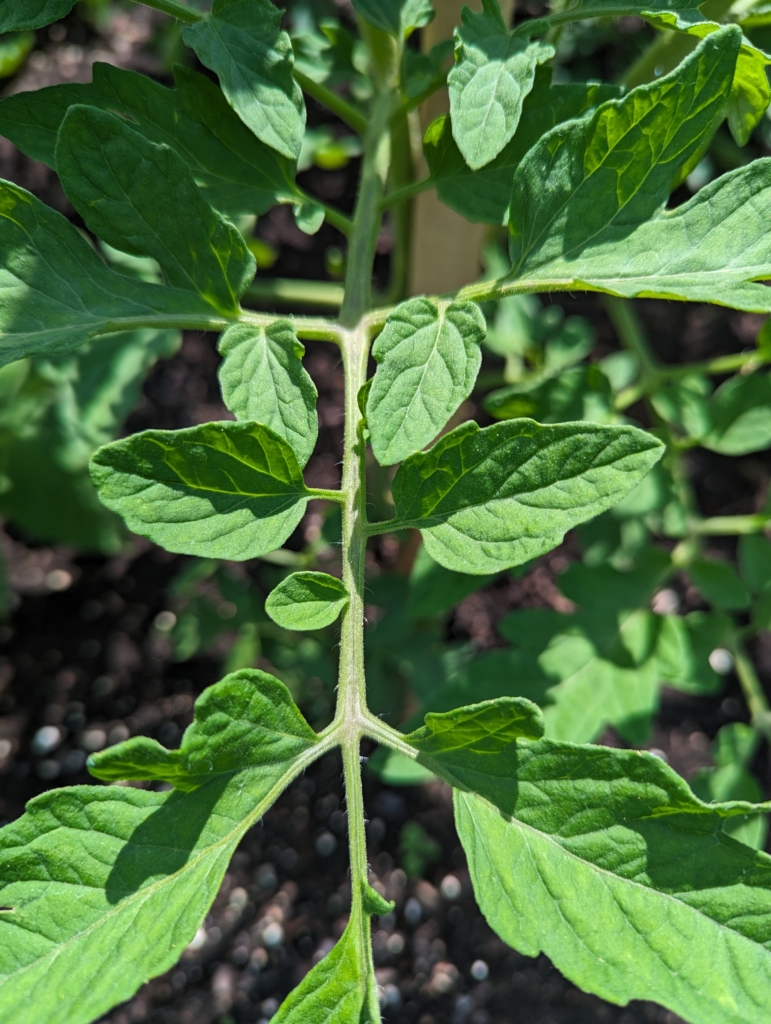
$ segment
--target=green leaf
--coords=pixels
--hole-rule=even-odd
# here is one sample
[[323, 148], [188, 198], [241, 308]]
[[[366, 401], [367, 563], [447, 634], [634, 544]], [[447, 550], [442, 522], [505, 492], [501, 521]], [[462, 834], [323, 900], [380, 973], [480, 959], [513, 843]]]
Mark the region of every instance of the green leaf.
[[72, 224], [24, 190], [8, 182], [0, 182], [0, 366], [33, 353], [63, 354], [101, 334], [134, 327], [144, 321], [165, 326], [181, 319], [199, 318], [202, 326], [223, 327], [222, 317], [214, 316], [211, 306], [194, 293], [148, 283], [110, 269]]
[[[529, 957], [543, 951], [574, 984], [622, 1006], [632, 999], [651, 999], [698, 1024], [752, 1024], [769, 1012], [771, 859], [730, 839], [721, 826], [756, 808], [740, 801], [711, 806], [701, 803], [684, 782], [660, 759], [644, 753], [521, 738], [489, 750], [468, 749], [447, 730], [441, 749], [423, 752], [423, 739], [413, 740], [420, 760], [455, 786], [456, 823], [468, 860], [476, 898], [489, 923], [504, 941]], [[524, 701], [499, 703], [500, 710], [520, 717]]]
[[758, 594], [768, 590], [771, 585], [771, 542], [763, 535], [754, 534], [740, 537], [738, 542], [737, 553], [740, 577], [751, 592]]
[[301, 362], [305, 350], [289, 320], [276, 320], [267, 327], [238, 324], [228, 329], [220, 339], [219, 350], [224, 359], [218, 372], [224, 403], [240, 420], [252, 420], [264, 423], [291, 445], [301, 467], [305, 466], [314, 448], [318, 433], [318, 417], [316, 411], [317, 389]]
[[100, 448], [91, 461], [91, 475], [103, 503], [123, 517], [130, 529], [172, 551], [214, 558], [241, 560], [259, 557], [283, 545], [299, 522], [311, 492], [305, 487], [299, 465], [290, 446], [266, 426], [258, 423], [225, 421], [174, 431], [149, 430]]
[[589, 422], [610, 422], [615, 418], [613, 409], [610, 383], [596, 363], [590, 365], [569, 368], [557, 376], [545, 380], [527, 381], [496, 390], [485, 397], [482, 407], [495, 419], [530, 417], [540, 422], [549, 423], [582, 420]]
[[214, 0], [211, 13], [192, 25], [185, 26], [182, 31], [184, 42], [194, 50], [203, 64], [217, 74], [228, 101], [241, 119], [263, 143], [294, 161], [299, 156], [305, 127], [305, 109], [302, 92], [292, 76], [293, 52], [289, 35], [280, 29], [281, 13], [269, 0]]
[[352, 0], [355, 13], [370, 24], [402, 40], [411, 34], [414, 29], [425, 27], [434, 17], [434, 11], [431, 0]]
[[421, 530], [429, 555], [446, 568], [476, 574], [494, 572], [519, 564], [558, 545], [565, 531], [609, 508], [627, 494], [660, 458], [664, 447], [651, 435], [628, 426], [606, 427], [584, 424], [537, 425], [533, 420], [511, 420], [482, 429], [470, 422], [445, 435], [430, 451], [411, 456], [397, 471], [392, 487], [399, 528], [412, 526]]
[[410, 574], [407, 610], [410, 616], [416, 618], [433, 617], [442, 614], [461, 602], [465, 598], [488, 584], [495, 578], [494, 574], [483, 576], [473, 576], [448, 570], [432, 559], [425, 547], [421, 546], [418, 551]]
[[714, 560], [700, 559], [689, 564], [687, 571], [692, 581], [705, 598], [716, 608], [731, 610], [740, 610], [748, 608], [750, 604], [749, 592], [731, 565], [727, 563]]
[[13, 396], [4, 392], [0, 401], [3, 411], [0, 421], [0, 472], [9, 480], [10, 488], [0, 495], [0, 515], [13, 520], [24, 535], [40, 541], [73, 544], [84, 549], [116, 554], [126, 541], [122, 522], [99, 502], [87, 469], [90, 456], [98, 446], [113, 439], [140, 396], [143, 379], [157, 359], [172, 356], [182, 340], [177, 332], [144, 331], [116, 334], [84, 347], [76, 354], [49, 360], [40, 359], [9, 365], [0, 375], [26, 369], [25, 379]]
[[502, 698], [497, 701], [489, 701], [439, 714], [431, 712], [425, 716], [425, 725], [404, 738], [421, 752], [421, 764], [435, 757], [450, 757], [459, 752], [464, 759], [467, 753], [484, 755], [501, 753], [512, 743], [521, 738], [539, 740], [544, 734], [544, 721], [540, 709], [531, 701], [520, 698]]
[[481, 169], [474, 171], [468, 166], [452, 136], [452, 125], [449, 115], [441, 116], [428, 127], [423, 140], [423, 150], [429, 169], [431, 182], [440, 201], [469, 220], [496, 225], [508, 223], [514, 171], [524, 156], [547, 130], [564, 121], [577, 117], [601, 103], [620, 94], [619, 87], [597, 83], [573, 83], [550, 86], [551, 72], [549, 68], [539, 68], [536, 72], [533, 88], [524, 99], [520, 120], [513, 138], [494, 159]]
[[403, 302], [389, 316], [373, 347], [372, 353], [378, 365], [367, 401], [367, 420], [374, 454], [381, 465], [392, 465], [429, 444], [472, 391], [481, 363], [480, 344], [485, 334], [485, 320], [478, 306], [470, 302], [446, 302], [420, 297]]
[[332, 624], [339, 616], [349, 601], [348, 591], [340, 580], [322, 572], [307, 571], [294, 573], [285, 578], [269, 595], [265, 604], [265, 611], [280, 627], [291, 630], [311, 630], [320, 629]]
[[[0, 830], [0, 902], [11, 910], [0, 914], [0, 1014], [5, 1020], [34, 1020], [36, 1024], [87, 1024], [133, 994], [142, 983], [172, 966], [196, 933], [215, 896], [231, 856], [246, 831], [259, 820], [282, 789], [316, 756], [318, 742], [292, 705], [285, 687], [261, 673], [252, 673], [252, 699], [235, 691], [235, 676], [217, 685], [229, 694], [219, 715], [212, 711], [212, 688], [198, 701], [213, 713], [201, 716], [189, 732], [197, 735], [199, 754], [225, 736], [242, 738], [239, 753], [231, 753], [229, 764], [194, 791], [160, 793], [130, 788], [81, 786], [46, 793], [30, 802], [25, 816]], [[266, 716], [259, 720], [239, 720], [237, 715], [259, 710]], [[253, 737], [274, 738], [267, 752], [253, 742]], [[207, 770], [191, 750], [191, 770]], [[271, 733], [274, 726], [287, 727], [293, 736]], [[284, 702], [280, 711], [272, 707], [273, 696]]]
[[325, 213], [323, 206], [316, 202], [312, 201], [304, 201], [293, 206], [293, 212], [296, 224], [300, 230], [309, 235], [315, 235], [320, 229], [324, 221]]
[[192, 791], [220, 776], [250, 768], [274, 766], [297, 758], [317, 742], [316, 735], [299, 712], [286, 686], [273, 676], [255, 669], [243, 669], [229, 675], [204, 691], [196, 701], [193, 722], [185, 731], [179, 750], [168, 750], [155, 740], [144, 736], [135, 737], [90, 756], [86, 765], [93, 776], [109, 782], [128, 780], [166, 781], [181, 791]]
[[0, 29], [1, 33], [23, 30], [30, 30], [40, 28], [59, 20], [69, 14], [76, 0], [0, 0]]
[[371, 1019], [365, 1015], [371, 981], [367, 967], [370, 956], [368, 949], [369, 928], [363, 925], [361, 912], [354, 912], [350, 918], [343, 935], [329, 953], [305, 976], [300, 984], [288, 996], [271, 1019], [272, 1024], [363, 1024]]
[[461, 13], [462, 25], [455, 30], [455, 47], [456, 63], [448, 77], [453, 138], [470, 168], [478, 170], [492, 161], [512, 139], [519, 123], [524, 99], [533, 87], [536, 66], [550, 59], [556, 52], [551, 45], [539, 40], [533, 41], [509, 34], [499, 12], [490, 12], [489, 5], [485, 13], [478, 14], [465, 7]]
[[[743, 146], [748, 142], [752, 131], [760, 121], [771, 100], [771, 91], [765, 69], [771, 58], [743, 36], [727, 112], [729, 127], [738, 145]], [[723, 18], [728, 10], [723, 6], [698, 3], [693, 0], [654, 0], [648, 3], [614, 4], [612, 14], [617, 17], [628, 16], [641, 17], [663, 30], [672, 29], [689, 35], [696, 41], [721, 29], [719, 21], [708, 20], [707, 12]], [[571, 10], [571, 16], [578, 18], [604, 17], [609, 13], [607, 5], [603, 0], [588, 0], [577, 3]], [[683, 53], [682, 38], [670, 34], [670, 40], [658, 49], [658, 55], [666, 68], [673, 66], [668, 61], [678, 62]], [[743, 25], [753, 23], [738, 14]], [[525, 36], [529, 30], [526, 23], [521, 30]], [[704, 15], [699, 8], [708, 8]]]
[[27, 57], [34, 47], [36, 40], [35, 34], [31, 31], [0, 36], [0, 78], [11, 77], [22, 67]]
[[[605, 566], [593, 569], [577, 564], [559, 583], [567, 597], [585, 606], [569, 615], [545, 609], [532, 609], [511, 613], [499, 621], [499, 633], [513, 644], [536, 657], [538, 669], [549, 682], [538, 702], [543, 705], [548, 736], [555, 739], [582, 742], [593, 740], [610, 723], [630, 742], [645, 742], [650, 731], [651, 719], [657, 708], [662, 674], [657, 654], [661, 620], [645, 607], [669, 571], [669, 558], [654, 548], [634, 572], [622, 573]], [[508, 684], [510, 694], [524, 681], [512, 679]], [[468, 672], [474, 678], [473, 661]]]
[[728, 26], [708, 37], [672, 74], [601, 106], [593, 115], [554, 128], [528, 153], [515, 172], [510, 224], [511, 280], [534, 290], [590, 289], [621, 295], [697, 300], [760, 311], [771, 308], [768, 290], [756, 280], [771, 276], [771, 245], [761, 226], [765, 204], [771, 202], [771, 162], [760, 161], [721, 177], [698, 192], [692, 200], [668, 212], [663, 206], [680, 170], [703, 150], [727, 101], [741, 37], [738, 28]]
[[124, 116], [149, 142], [168, 145], [185, 161], [209, 204], [227, 215], [261, 214], [277, 203], [296, 202], [295, 163], [260, 142], [232, 110], [219, 88], [204, 76], [182, 66], [174, 67], [175, 89], [168, 89], [142, 74], [96, 62], [91, 84], [67, 84], [17, 94], [0, 101], [0, 132], [27, 155], [54, 168], [57, 132], [69, 108], [80, 103]]
[[[712, 750], [716, 767], [699, 770], [690, 780], [691, 787], [696, 795], [707, 803], [735, 800], [741, 800], [756, 803], [763, 800], [761, 785], [749, 769], [760, 743], [760, 736], [751, 726], [738, 722], [721, 727], [712, 745]], [[723, 831], [735, 839], [755, 849], [763, 849], [768, 831], [768, 816], [755, 814], [736, 818], [723, 826]]]
[[158, 261], [169, 286], [196, 292], [215, 310], [228, 314], [237, 312], [239, 297], [255, 275], [255, 261], [238, 230], [208, 206], [185, 163], [170, 149], [147, 141], [120, 117], [91, 107], [77, 105], [69, 110], [61, 126], [56, 151], [56, 167], [69, 198], [94, 233], [117, 248], [138, 256], [149, 256]]
[[708, 411], [711, 422], [711, 430], [700, 440], [703, 446], [724, 455], [743, 455], [768, 448], [771, 444], [771, 374], [758, 372], [747, 376], [734, 376], [719, 387], [709, 402]]

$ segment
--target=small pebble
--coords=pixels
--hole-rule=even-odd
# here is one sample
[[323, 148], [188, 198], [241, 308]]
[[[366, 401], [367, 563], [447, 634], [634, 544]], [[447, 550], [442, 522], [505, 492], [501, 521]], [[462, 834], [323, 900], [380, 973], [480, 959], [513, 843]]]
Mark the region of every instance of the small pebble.
[[731, 672], [734, 664], [733, 658], [730, 652], [724, 648], [716, 648], [709, 654], [709, 663], [714, 672], [720, 675], [725, 675]]
[[284, 934], [283, 928], [279, 923], [274, 921], [267, 925], [262, 932], [261, 937], [263, 942], [266, 947], [271, 948], [277, 947], [283, 942]]
[[461, 883], [455, 875], [449, 874], [445, 876], [440, 885], [440, 891], [443, 898], [449, 901], [457, 900], [460, 896], [462, 890]]
[[489, 974], [489, 968], [486, 962], [480, 959], [474, 961], [471, 967], [470, 972], [473, 979], [480, 982], [485, 980]]
[[421, 919], [422, 913], [421, 903], [415, 897], [410, 897], [406, 902], [404, 909], [404, 919], [408, 924], [413, 926], [418, 924]]
[[61, 731], [56, 726], [46, 725], [37, 730], [32, 739], [31, 744], [31, 748], [34, 755], [42, 756], [51, 752], [59, 745], [63, 737]]

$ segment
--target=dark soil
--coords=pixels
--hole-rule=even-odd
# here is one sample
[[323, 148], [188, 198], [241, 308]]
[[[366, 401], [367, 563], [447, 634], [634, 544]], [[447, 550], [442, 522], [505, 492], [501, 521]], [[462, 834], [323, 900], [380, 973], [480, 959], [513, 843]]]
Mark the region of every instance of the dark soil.
[[[135, 539], [120, 558], [84, 556], [65, 549], [29, 544], [10, 526], [3, 540], [16, 607], [0, 634], [0, 819], [14, 820], [29, 799], [51, 787], [92, 782], [84, 767], [87, 752], [134, 735], [150, 735], [173, 747], [191, 720], [194, 697], [219, 678], [220, 652], [200, 655], [182, 664], [173, 661], [169, 642], [153, 623], [168, 606], [167, 586], [185, 561]], [[386, 1021], [401, 1024], [674, 1024], [680, 1018], [649, 1003], [619, 1008], [585, 994], [566, 982], [544, 956], [532, 961], [510, 950], [493, 934], [475, 906], [463, 853], [454, 830], [449, 790], [441, 784], [395, 790], [365, 772], [371, 870], [397, 909], [374, 923], [374, 949]], [[345, 815], [339, 759], [331, 755], [316, 764], [288, 790], [241, 844], [205, 924], [179, 964], [102, 1020], [116, 1024], [255, 1024], [268, 1021], [285, 995], [343, 932], [349, 903]], [[179, 354], [153, 370], [127, 432], [151, 427], [176, 428], [227, 416], [215, 382], [218, 359], [213, 337], [189, 333]], [[705, 358], [751, 345], [760, 319], [720, 309], [649, 302], [640, 308], [660, 357], [670, 362]], [[747, 716], [736, 680], [730, 678], [721, 697], [696, 699], [666, 690], [652, 743], [686, 777], [710, 762], [709, 742], [723, 723]], [[495, 621], [509, 609], [535, 604], [561, 606], [554, 578], [577, 550], [569, 537], [565, 547], [541, 560], [525, 579], [505, 581], [464, 601], [448, 626], [450, 637], [471, 638], [480, 648], [497, 644]], [[763, 501], [771, 470], [767, 455], [732, 460], [696, 450], [691, 465], [703, 512], [709, 515], [755, 512]], [[312, 486], [334, 487], [338, 481], [342, 415], [342, 377], [334, 349], [310, 344], [306, 363], [320, 390], [321, 437], [307, 475]], [[260, 234], [280, 251], [275, 273], [323, 278], [325, 248], [340, 241], [332, 228], [311, 239], [299, 233], [283, 207], [261, 221]], [[97, 48], [88, 37], [63, 44], [43, 35], [30, 69], [37, 83], [85, 78]], [[159, 64], [145, 50], [153, 18], [143, 11], [101, 39], [99, 57], [159, 74]], [[0, 141], [1, 171], [65, 213], [73, 213], [54, 176]], [[437, 845], [439, 856], [416, 878], [407, 879], [399, 836], [408, 822], [417, 822]], [[560, 299], [562, 305], [591, 319], [598, 331], [597, 357], [615, 347], [613, 330], [598, 299]], [[324, 198], [346, 205], [353, 169], [323, 179]], [[384, 546], [373, 555], [373, 569], [405, 569], [399, 552]], [[771, 645], [763, 639], [753, 650], [764, 682], [771, 674]], [[289, 546], [299, 548], [319, 518], [312, 508]], [[771, 795], [768, 754], [762, 752], [754, 768]], [[262, 567], [248, 564], [243, 568], [259, 588]], [[686, 603], [696, 607], [699, 596], [682, 589]], [[610, 731], [602, 741], [620, 743]]]

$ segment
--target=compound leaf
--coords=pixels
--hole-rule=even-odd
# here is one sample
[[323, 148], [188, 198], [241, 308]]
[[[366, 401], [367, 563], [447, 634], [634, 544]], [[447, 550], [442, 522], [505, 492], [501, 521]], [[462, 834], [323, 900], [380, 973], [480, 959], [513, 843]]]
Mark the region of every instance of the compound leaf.
[[59, 85], [11, 96], [0, 102], [0, 132], [27, 155], [54, 168], [57, 132], [69, 108], [79, 103], [124, 116], [150, 142], [168, 145], [185, 161], [209, 204], [227, 215], [262, 213], [278, 202], [297, 202], [297, 191], [294, 181], [296, 163], [260, 142], [230, 107], [221, 90], [204, 76], [182, 65], [174, 68], [175, 89], [166, 88], [146, 76], [102, 63], [94, 64], [92, 83]]
[[507, 421], [482, 429], [475, 423], [467, 423], [444, 436], [430, 451], [413, 455], [400, 466], [392, 485], [398, 528], [412, 526], [421, 530], [429, 555], [448, 569], [475, 574], [495, 572], [525, 561], [558, 545], [565, 531], [605, 510], [625, 496], [660, 458], [664, 447], [651, 435], [629, 426], [599, 426], [577, 423], [542, 426], [529, 419]]
[[0, 365], [30, 354], [60, 355], [97, 336], [146, 322], [163, 327], [197, 319], [202, 327], [221, 328], [228, 322], [212, 310], [211, 306], [195, 293], [149, 283], [109, 269], [76, 228], [63, 217], [17, 186], [0, 180]]
[[[770, 1011], [771, 953], [771, 858], [732, 840], [722, 826], [766, 807], [739, 802], [704, 805], [663, 761], [646, 753], [522, 738], [465, 748], [462, 728], [455, 742], [449, 720], [440, 744], [417, 733], [409, 737], [420, 762], [455, 786], [456, 825], [466, 852], [476, 897], [489, 923], [507, 943], [530, 957], [543, 951], [571, 982], [622, 1006], [632, 999], [651, 999], [698, 1024], [751, 1024]], [[515, 723], [529, 712], [535, 721], [538, 712], [524, 700], [495, 702], [501, 720], [508, 712]], [[450, 713], [493, 715], [490, 705]], [[502, 721], [495, 737], [506, 735]]]
[[597, 105], [621, 94], [619, 87], [597, 83], [573, 83], [550, 86], [551, 73], [548, 68], [537, 69], [532, 91], [524, 98], [520, 120], [513, 138], [494, 159], [478, 170], [471, 170], [452, 136], [452, 124], [449, 115], [441, 116], [428, 127], [423, 140], [423, 150], [429, 169], [431, 182], [440, 201], [469, 220], [496, 225], [508, 222], [514, 171], [524, 156], [547, 130], [562, 122], [579, 116]]
[[353, 7], [357, 14], [370, 24], [387, 32], [401, 40], [409, 36], [414, 29], [424, 27], [434, 18], [434, 12], [431, 0], [353, 0]]
[[348, 603], [349, 597], [347, 589], [340, 580], [322, 572], [307, 571], [294, 573], [285, 578], [269, 595], [265, 604], [265, 611], [281, 627], [292, 630], [313, 630], [323, 628], [333, 623]]
[[223, 398], [227, 407], [239, 420], [251, 420], [264, 423], [291, 445], [301, 467], [306, 464], [314, 448], [318, 433], [318, 418], [316, 410], [317, 389], [301, 362], [304, 349], [290, 320], [276, 320], [267, 327], [238, 324], [228, 329], [220, 339], [219, 350], [224, 359], [218, 372]]
[[56, 151], [56, 167], [65, 190], [91, 230], [109, 244], [134, 255], [151, 257], [159, 262], [166, 280], [172, 287], [194, 291], [215, 310], [228, 314], [238, 312], [238, 298], [254, 276], [255, 262], [238, 230], [207, 204], [184, 161], [170, 148], [149, 142], [117, 115], [78, 104], [69, 110], [61, 126]]
[[183, 40], [194, 50], [202, 63], [218, 75], [223, 92], [240, 118], [263, 143], [293, 161], [299, 156], [305, 128], [305, 109], [302, 93], [292, 74], [294, 56], [289, 35], [280, 29], [281, 13], [269, 0], [214, 0], [212, 11], [196, 23], [183, 28]]
[[40, 28], [59, 20], [69, 14], [76, 0], [0, 0], [0, 33], [35, 29]]
[[769, 290], [757, 280], [771, 275], [771, 246], [762, 227], [766, 207], [771, 201], [771, 162], [762, 160], [717, 179], [684, 204], [671, 211], [663, 210], [671, 187], [682, 168], [699, 155], [711, 135], [728, 99], [741, 37], [738, 27], [727, 27], [707, 37], [673, 73], [649, 85], [639, 87], [620, 100], [606, 102], [592, 115], [556, 127], [531, 149], [515, 172], [510, 224], [511, 279], [536, 290], [591, 289], [627, 296], [664, 297], [705, 301], [758, 311], [771, 309]]
[[270, 429], [260, 423], [224, 421], [173, 431], [149, 430], [102, 447], [91, 459], [91, 475], [103, 503], [123, 517], [130, 529], [172, 551], [209, 557], [242, 560], [261, 556], [283, 545], [299, 522], [311, 493], [304, 485], [301, 471], [290, 445]]
[[481, 364], [480, 345], [485, 335], [485, 320], [478, 306], [470, 302], [446, 302], [420, 297], [403, 302], [389, 316], [373, 347], [373, 355], [378, 365], [367, 400], [367, 420], [374, 454], [381, 465], [390, 465], [400, 461], [431, 442], [472, 390]]
[[491, 162], [511, 140], [518, 126], [524, 100], [533, 87], [536, 66], [545, 62], [554, 55], [554, 48], [549, 44], [509, 34], [498, 10], [491, 13], [489, 3], [485, 13], [477, 14], [464, 7], [462, 14], [462, 26], [456, 29], [456, 63], [448, 77], [453, 137], [466, 162], [475, 171]]
[[[317, 741], [276, 681], [254, 672], [249, 688], [265, 688], [262, 697], [234, 699], [234, 677], [223, 681], [231, 694], [224, 714], [203, 715], [191, 731], [197, 733], [198, 747], [189, 760], [193, 771], [206, 769], [194, 756], [216, 742], [218, 733], [242, 739], [239, 751], [231, 754], [231, 763], [191, 792], [154, 792], [130, 788], [81, 786], [49, 792], [31, 801], [24, 816], [0, 831], [0, 898], [5, 909], [0, 916], [0, 1014], [7, 1020], [34, 1020], [36, 1024], [87, 1024], [133, 994], [143, 982], [173, 965], [194, 936], [216, 894], [230, 858], [245, 832], [260, 819], [283, 787], [316, 756]], [[265, 752], [252, 742], [255, 729], [266, 740], [277, 723], [295, 735], [277, 737]], [[235, 715], [259, 709], [267, 719], [238, 721]], [[270, 699], [278, 694], [284, 702], [283, 710], [270, 710]], [[200, 699], [210, 708], [210, 690]]]
[[168, 750], [154, 739], [140, 735], [93, 755], [88, 760], [88, 768], [92, 775], [105, 781], [134, 780], [164, 781], [183, 791], [192, 791], [220, 776], [250, 768], [277, 765], [294, 759], [308, 750], [317, 742], [316, 735], [301, 715], [285, 685], [273, 676], [255, 669], [242, 669], [229, 675], [204, 691], [195, 703], [194, 722], [185, 730], [179, 750]]

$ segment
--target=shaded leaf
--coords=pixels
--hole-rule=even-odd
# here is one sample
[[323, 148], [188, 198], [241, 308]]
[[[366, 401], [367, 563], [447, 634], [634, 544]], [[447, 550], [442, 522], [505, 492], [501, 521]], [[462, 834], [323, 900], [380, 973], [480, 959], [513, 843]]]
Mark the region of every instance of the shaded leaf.
[[511, 420], [482, 429], [475, 423], [465, 424], [443, 437], [430, 451], [411, 456], [398, 470], [392, 485], [398, 527], [414, 526], [421, 530], [429, 555], [447, 568], [468, 573], [495, 572], [527, 560], [557, 545], [566, 530], [608, 509], [630, 491], [660, 458], [664, 447], [652, 436], [629, 426], [604, 427], [587, 424], [539, 425], [530, 420]]
[[[760, 736], [752, 727], [737, 721], [721, 728], [712, 744], [712, 749], [716, 767], [703, 769], [696, 773], [689, 781], [694, 793], [706, 803], [739, 800], [757, 803], [763, 800], [761, 785], [749, 769], [760, 744]], [[724, 824], [723, 831], [735, 839], [755, 849], [763, 849], [768, 831], [768, 816], [755, 814], [735, 818]]]
[[185, 731], [179, 749], [168, 750], [155, 740], [145, 736], [138, 736], [89, 756], [87, 766], [92, 775], [105, 781], [134, 780], [164, 781], [183, 791], [192, 791], [212, 781], [215, 777], [259, 766], [269, 767], [289, 761], [308, 751], [317, 741], [316, 735], [301, 715], [285, 685], [273, 676], [255, 669], [243, 669], [229, 675], [204, 691], [195, 703], [194, 721]]
[[301, 90], [292, 76], [293, 54], [290, 38], [280, 27], [281, 13], [269, 0], [214, 0], [211, 13], [194, 24], [185, 26], [182, 31], [184, 42], [194, 50], [203, 64], [217, 74], [226, 97], [240, 118], [263, 143], [290, 159], [296, 160], [300, 152], [305, 126], [305, 108]]
[[299, 465], [288, 443], [260, 423], [225, 421], [174, 431], [149, 430], [102, 447], [91, 460], [91, 475], [103, 503], [123, 517], [129, 528], [173, 552], [240, 560], [258, 557], [280, 547], [299, 523], [311, 492], [305, 487]]
[[318, 417], [316, 411], [317, 389], [300, 361], [305, 351], [290, 320], [277, 320], [267, 327], [244, 324], [235, 325], [223, 334], [218, 345], [223, 360], [218, 373], [223, 398], [228, 408], [240, 420], [254, 420], [265, 424], [290, 444], [301, 467], [306, 464], [314, 448], [318, 433]]
[[369, 927], [364, 925], [362, 912], [353, 913], [342, 936], [328, 954], [307, 973], [301, 982], [287, 997], [271, 1019], [276, 1024], [357, 1024], [370, 1018], [364, 1016], [370, 982], [368, 969], [369, 957]]
[[423, 150], [429, 169], [431, 182], [440, 200], [469, 220], [496, 225], [508, 222], [514, 171], [524, 156], [549, 128], [580, 115], [599, 104], [620, 94], [619, 87], [597, 83], [573, 83], [550, 86], [551, 72], [546, 68], [538, 68], [532, 90], [524, 99], [520, 120], [513, 138], [493, 160], [477, 171], [469, 167], [452, 136], [452, 124], [448, 114], [439, 118], [427, 128], [423, 142]]
[[1, 33], [23, 30], [28, 30], [40, 28], [59, 20], [69, 14], [76, 0], [0, 0], [0, 29]]
[[555, 51], [550, 44], [509, 34], [498, 10], [491, 12], [489, 3], [484, 13], [478, 14], [467, 8], [461, 9], [462, 25], [455, 30], [456, 62], [448, 77], [453, 138], [470, 168], [477, 170], [491, 162], [511, 140], [519, 123], [524, 99], [532, 89], [536, 66], [551, 58]]
[[63, 354], [101, 334], [134, 327], [144, 322], [168, 327], [198, 319], [202, 327], [224, 328], [226, 321], [195, 293], [148, 283], [111, 270], [72, 224], [22, 189], [6, 181], [0, 183], [0, 366], [32, 353]]
[[292, 630], [316, 630], [332, 624], [338, 617], [349, 601], [348, 591], [340, 580], [325, 573], [308, 571], [294, 573], [285, 578], [269, 595], [265, 604], [265, 611], [281, 627]]
[[763, 535], [756, 534], [739, 537], [737, 552], [740, 576], [747, 587], [752, 593], [761, 593], [771, 588], [771, 542]]
[[[231, 856], [246, 831], [259, 820], [282, 789], [315, 757], [315, 735], [304, 725], [305, 736], [293, 743], [282, 737], [273, 757], [232, 757], [232, 771], [223, 772], [191, 793], [160, 793], [130, 788], [80, 786], [46, 793], [29, 803], [26, 814], [0, 831], [0, 899], [12, 911], [0, 914], [0, 1012], [5, 1019], [33, 1020], [38, 1024], [86, 1024], [132, 995], [143, 982], [172, 966], [193, 938], [214, 899]], [[204, 724], [217, 733], [216, 714]], [[294, 710], [295, 731], [302, 734], [301, 720]], [[253, 721], [247, 730], [240, 735], [252, 736]], [[264, 712], [279, 717], [263, 702]]]
[[771, 163], [762, 160], [721, 177], [698, 192], [693, 199], [671, 211], [662, 209], [679, 170], [701, 152], [713, 131], [729, 95], [740, 39], [739, 29], [727, 26], [707, 38], [672, 74], [601, 106], [594, 115], [553, 128], [525, 157], [515, 173], [510, 222], [511, 279], [537, 290], [584, 288], [622, 295], [699, 300], [759, 311], [771, 308], [770, 292], [756, 280], [771, 276], [771, 247], [761, 226], [765, 204], [771, 202]]
[[56, 167], [69, 198], [94, 233], [117, 248], [138, 256], [150, 256], [158, 262], [169, 285], [196, 293], [214, 309], [227, 314], [239, 311], [238, 299], [254, 276], [255, 262], [238, 230], [208, 206], [185, 163], [173, 150], [147, 141], [118, 116], [91, 107], [76, 105], [69, 110], [61, 126], [56, 151]]
[[771, 446], [771, 374], [758, 372], [747, 376], [734, 376], [719, 387], [709, 401], [708, 412], [711, 422], [711, 428], [701, 440], [703, 446], [720, 454], [736, 456], [762, 450]]
[[172, 356], [182, 340], [178, 332], [145, 331], [116, 334], [83, 347], [76, 355], [12, 364], [0, 371], [0, 377], [25, 369], [25, 378], [13, 396], [2, 389], [0, 428], [0, 470], [11, 486], [0, 495], [0, 513], [14, 522], [24, 535], [39, 541], [73, 544], [85, 550], [116, 554], [126, 541], [122, 522], [99, 502], [87, 470], [89, 458], [97, 447], [114, 438], [129, 412], [136, 406], [145, 375], [157, 359]]
[[584, 366], [572, 367], [554, 377], [533, 382], [527, 381], [493, 391], [484, 398], [483, 407], [495, 419], [530, 417], [540, 422], [549, 423], [582, 420], [589, 422], [610, 422], [615, 418], [610, 383], [596, 363]]
[[688, 565], [687, 571], [692, 581], [706, 599], [716, 608], [731, 610], [740, 610], [750, 607], [750, 596], [745, 586], [731, 565], [717, 560], [699, 559]]
[[357, 14], [373, 26], [387, 32], [401, 40], [409, 36], [414, 29], [424, 27], [434, 18], [434, 12], [431, 0], [353, 0], [353, 7]]
[[451, 609], [466, 597], [480, 589], [495, 579], [495, 575], [477, 576], [454, 572], [442, 566], [431, 558], [424, 546], [420, 546], [409, 577], [409, 594], [407, 606], [408, 613], [415, 618], [431, 617], [439, 615]]
[[[489, 923], [510, 946], [531, 957], [543, 951], [571, 982], [612, 1002], [625, 1004], [631, 999], [651, 999], [699, 1024], [751, 1024], [771, 1008], [768, 985], [771, 963], [768, 948], [771, 900], [771, 859], [732, 840], [721, 827], [754, 807], [743, 802], [705, 806], [663, 761], [645, 753], [518, 738], [501, 749], [482, 752], [453, 745], [449, 731], [443, 750], [424, 753], [418, 739], [419, 759], [455, 786], [456, 823], [467, 857], [476, 897]], [[523, 701], [500, 703], [521, 716]]]
[[372, 353], [378, 365], [367, 400], [367, 419], [373, 451], [380, 465], [392, 465], [429, 444], [471, 392], [481, 364], [480, 344], [485, 334], [485, 320], [478, 306], [469, 302], [446, 302], [420, 297], [403, 302], [389, 316], [373, 347]]
[[169, 89], [140, 74], [101, 63], [95, 63], [92, 83], [60, 85], [12, 95], [0, 101], [0, 132], [27, 155], [54, 168], [57, 132], [70, 106], [84, 104], [124, 116], [150, 142], [168, 145], [185, 161], [209, 204], [228, 215], [262, 213], [278, 202], [296, 202], [298, 192], [294, 183], [295, 163], [259, 141], [234, 112], [218, 87], [204, 76], [182, 66], [174, 67], [175, 89]]

